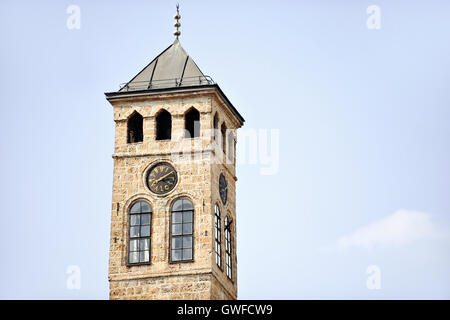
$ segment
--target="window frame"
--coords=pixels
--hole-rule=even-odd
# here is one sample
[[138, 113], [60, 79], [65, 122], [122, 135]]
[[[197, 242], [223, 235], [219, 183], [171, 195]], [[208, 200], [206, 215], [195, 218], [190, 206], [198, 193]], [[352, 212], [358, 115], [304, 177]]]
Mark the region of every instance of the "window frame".
[[[170, 211], [169, 212], [170, 216], [169, 227], [169, 247], [168, 258], [169, 264], [190, 263], [194, 262], [195, 246], [194, 247], [195, 239], [194, 235], [195, 221], [195, 206], [193, 201], [189, 198], [185, 196], [181, 196], [174, 199], [170, 207]], [[184, 234], [178, 235], [173, 235], [172, 231], [173, 223], [173, 212], [188, 212], [192, 211], [192, 232], [190, 235], [192, 239], [192, 255], [191, 259], [185, 260], [172, 260], [172, 238], [177, 237], [183, 238]], [[173, 207], [176, 201], [181, 200], [185, 200], [183, 199], [190, 201], [192, 205], [192, 210], [180, 210], [174, 211]]]
[[[129, 267], [143, 265], [151, 265], [152, 243], [153, 218], [153, 208], [151, 204], [148, 200], [140, 198], [141, 199], [137, 199], [130, 204], [127, 211], [128, 219], [128, 228], [127, 233], [128, 231], [127, 252], [127, 261], [126, 265]], [[149, 225], [150, 227], [149, 236], [143, 237], [141, 236], [133, 238], [131, 236], [131, 219], [132, 215], [141, 215], [144, 214], [150, 214], [150, 220]], [[146, 262], [130, 262], [131, 244], [131, 240], [138, 240], [139, 242], [144, 239], [149, 239], [149, 249], [148, 247], [149, 260]], [[137, 202], [145, 202], [150, 208], [150, 212], [143, 212], [135, 213], [131, 213], [131, 210]], [[139, 227], [143, 226], [139, 222]], [[136, 251], [140, 253], [140, 250]]]
[[[232, 244], [233, 246], [232, 235], [232, 231], [231, 226], [233, 222], [233, 220], [227, 215], [225, 216], [224, 227], [225, 249], [225, 273], [228, 279], [230, 279], [233, 283], [233, 274], [234, 276], [233, 267], [233, 251]], [[229, 257], [229, 264], [228, 261], [228, 255]]]
[[[216, 203], [214, 207], [214, 236], [215, 262], [219, 269], [223, 271], [223, 267], [222, 242], [222, 225], [220, 208], [218, 204]], [[219, 251], [217, 251], [217, 248], [219, 248]], [[220, 214], [217, 214], [217, 210], [218, 212]]]

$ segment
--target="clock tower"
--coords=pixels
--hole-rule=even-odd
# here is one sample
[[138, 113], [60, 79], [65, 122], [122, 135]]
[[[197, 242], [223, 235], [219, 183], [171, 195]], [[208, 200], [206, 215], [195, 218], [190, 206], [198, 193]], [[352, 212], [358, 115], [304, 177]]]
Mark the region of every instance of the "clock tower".
[[236, 216], [235, 161], [236, 131], [245, 121], [212, 78], [202, 73], [197, 65], [179, 43], [180, 15], [177, 8], [175, 19], [175, 41], [133, 78], [117, 91], [104, 94], [114, 109], [115, 136], [109, 267], [110, 299], [237, 299]]

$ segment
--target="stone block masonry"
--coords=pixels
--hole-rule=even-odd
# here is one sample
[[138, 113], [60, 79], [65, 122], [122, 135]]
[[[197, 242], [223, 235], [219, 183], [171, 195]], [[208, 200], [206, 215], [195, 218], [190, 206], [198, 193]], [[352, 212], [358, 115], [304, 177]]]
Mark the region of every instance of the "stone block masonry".
[[[215, 139], [213, 132], [213, 116], [217, 115], [220, 124], [224, 123], [235, 139], [235, 131], [240, 125], [239, 121], [229, 110], [215, 89], [196, 92], [163, 93], [140, 96], [131, 96], [108, 99], [114, 108], [115, 136], [114, 165], [112, 199], [109, 267], [110, 299], [237, 299], [236, 222], [235, 204], [236, 192], [235, 185], [236, 181], [234, 160], [223, 163], [217, 163], [217, 157], [224, 159], [221, 137]], [[193, 261], [174, 263], [170, 261], [170, 234], [171, 208], [174, 201], [180, 197], [187, 197], [194, 205], [193, 232]], [[138, 199], [146, 200], [152, 208], [150, 247], [150, 263], [139, 265], [128, 265], [129, 237], [129, 208]], [[230, 280], [225, 273], [225, 246], [222, 244], [222, 268], [218, 267], [215, 262], [214, 215], [214, 207], [217, 203], [220, 208], [223, 227], [225, 215], [232, 221], [232, 260], [233, 272]], [[174, 189], [163, 195], [154, 194], [148, 188], [146, 182], [146, 174], [150, 167], [161, 161], [169, 162], [177, 171], [178, 181]], [[162, 109], [166, 110], [172, 115], [172, 134], [170, 140], [156, 140], [156, 129], [155, 118]], [[143, 142], [127, 143], [127, 118], [137, 111], [143, 118]], [[200, 136], [196, 138], [184, 138], [184, 114], [192, 108], [198, 109], [200, 116]], [[228, 201], [224, 205], [220, 199], [218, 181], [221, 173], [225, 176], [228, 183]], [[183, 151], [180, 155], [174, 156], [176, 150]], [[227, 141], [234, 148], [235, 141]]]

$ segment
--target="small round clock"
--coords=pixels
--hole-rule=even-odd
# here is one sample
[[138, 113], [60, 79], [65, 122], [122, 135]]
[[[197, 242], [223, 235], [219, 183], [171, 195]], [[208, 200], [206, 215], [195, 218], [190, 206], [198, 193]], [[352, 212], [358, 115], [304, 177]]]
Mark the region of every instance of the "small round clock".
[[159, 194], [164, 194], [172, 190], [175, 186], [177, 182], [178, 178], [176, 170], [174, 169], [172, 165], [166, 162], [161, 162], [152, 166], [148, 172], [146, 182], [147, 180], [147, 185], [150, 190], [154, 193]]
[[220, 197], [222, 201], [223, 204], [225, 205], [227, 201], [227, 182], [223, 174], [221, 173], [219, 177], [219, 189]]

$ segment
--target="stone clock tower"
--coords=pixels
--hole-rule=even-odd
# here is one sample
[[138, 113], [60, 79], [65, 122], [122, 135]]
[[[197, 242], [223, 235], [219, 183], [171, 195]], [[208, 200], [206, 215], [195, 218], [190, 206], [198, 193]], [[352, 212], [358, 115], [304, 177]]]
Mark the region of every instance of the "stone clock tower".
[[118, 91], [104, 94], [114, 109], [115, 138], [109, 269], [110, 299], [237, 299], [237, 292], [235, 160], [236, 131], [245, 121], [215, 82], [208, 76], [204, 75], [179, 42], [180, 15], [177, 7], [175, 41]]

